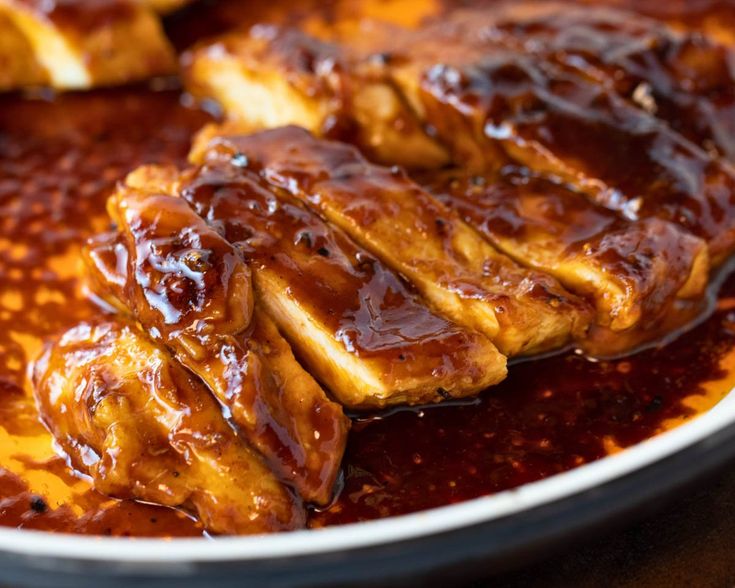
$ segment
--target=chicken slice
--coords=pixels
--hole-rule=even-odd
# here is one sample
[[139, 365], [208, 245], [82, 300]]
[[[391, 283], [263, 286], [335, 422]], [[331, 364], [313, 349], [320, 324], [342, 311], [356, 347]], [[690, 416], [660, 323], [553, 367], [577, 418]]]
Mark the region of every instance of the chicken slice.
[[125, 245], [129, 267], [124, 300], [133, 302], [132, 308], [139, 322], [156, 328], [161, 339], [175, 341], [180, 350], [195, 361], [220, 354], [218, 343], [245, 331], [250, 324], [253, 313], [253, 298], [250, 270], [236, 249], [194, 213], [184, 201], [159, 192], [154, 185], [152, 192], [121, 187], [110, 197], [107, 204], [108, 212], [121, 234], [121, 242]]
[[341, 35], [343, 66], [358, 69], [368, 62], [376, 74], [379, 68], [403, 92], [414, 113], [451, 151], [457, 164], [473, 171], [497, 170], [514, 161], [567, 182], [601, 204], [632, 220], [653, 216], [677, 223], [707, 241], [714, 264], [722, 263], [735, 247], [735, 173], [730, 166], [707, 154], [654, 117], [628, 103], [602, 85], [592, 83], [539, 58], [480, 43], [464, 34], [458, 35], [452, 23], [439, 22], [414, 31], [374, 24], [364, 26], [359, 34]]
[[471, 329], [462, 328], [430, 312], [397, 277], [372, 256], [352, 243], [340, 230], [332, 228], [303, 206], [286, 198], [277, 198], [256, 175], [242, 168], [239, 159], [209, 165], [185, 174], [180, 194], [213, 226], [221, 227], [227, 239], [235, 244], [252, 265], [256, 296], [288, 338], [311, 372], [325, 383], [342, 404], [355, 408], [381, 407], [396, 404], [418, 404], [474, 394], [502, 380], [506, 374], [506, 360], [486, 337]]
[[652, 116], [630, 105], [603, 86], [579, 78], [535, 57], [502, 50], [493, 50], [451, 33], [442, 36], [443, 26], [437, 25], [415, 33], [406, 47], [393, 55], [395, 78], [416, 108], [454, 152], [455, 158], [469, 169], [498, 169], [512, 160], [571, 184], [595, 201], [631, 220], [656, 216], [678, 224], [707, 241], [714, 264], [722, 263], [735, 248], [735, 173], [731, 167], [707, 154]]
[[370, 63], [352, 64], [337, 46], [312, 38], [297, 30], [258, 26], [248, 32], [225, 35], [212, 44], [196, 48], [182, 57], [188, 89], [196, 96], [215, 99], [221, 103], [228, 118], [247, 123], [254, 130], [292, 124], [298, 124], [319, 135], [353, 141], [374, 158], [415, 167], [437, 167], [449, 161], [447, 151], [427, 134], [399, 93], [385, 76], [373, 73], [376, 68]]
[[522, 268], [494, 248], [446, 207], [413, 182], [400, 170], [371, 165], [352, 146], [318, 139], [298, 127], [285, 127], [250, 135], [229, 135], [226, 127], [210, 144], [210, 150], [202, 149], [203, 138], [193, 153], [194, 158], [203, 156], [208, 162], [237, 161], [260, 174], [273, 187], [289, 194], [315, 209], [389, 266], [406, 276], [434, 307], [458, 323], [481, 331], [491, 338], [502, 352], [509, 355], [528, 354], [561, 347], [583, 333], [589, 317], [585, 306], [549, 276]]
[[[630, 207], [612, 213], [562, 188], [573, 200], [565, 205], [593, 214], [598, 220], [605, 219], [595, 242], [591, 241], [572, 259], [563, 238], [547, 233], [541, 246], [526, 233], [510, 241], [501, 242], [484, 231], [479, 230], [492, 243], [522, 264], [552, 273], [568, 287], [595, 300], [597, 312], [596, 336], [584, 346], [605, 354], [618, 350], [622, 344], [636, 345], [655, 336], [662, 323], [674, 328], [691, 320], [695, 308], [699, 308], [708, 268], [707, 248], [700, 239], [687, 235], [687, 228], [713, 243], [716, 263], [720, 263], [728, 253], [723, 251], [734, 234], [730, 227], [730, 235], [718, 233], [717, 228], [729, 228], [725, 218], [718, 216], [720, 204], [730, 195], [714, 185], [708, 194], [693, 194], [696, 198], [712, 204], [713, 228], [694, 218], [682, 218], [674, 207], [682, 198], [674, 193], [671, 199], [675, 202], [659, 209], [652, 204], [642, 215], [630, 214]], [[468, 153], [478, 169], [501, 168], [517, 156], [497, 141], [487, 141], [482, 131], [477, 132], [472, 127], [474, 102], [468, 98], [469, 106], [437, 100], [430, 109], [424, 102], [422, 85], [429, 74], [442, 68], [431, 66], [442, 62], [481, 63], [486, 55], [509, 55], [499, 49], [498, 35], [491, 35], [490, 18], [479, 13], [476, 18], [458, 18], [437, 28], [449, 39], [439, 48], [427, 40], [432, 34], [420, 32], [414, 33], [381, 25], [367, 25], [362, 35], [352, 31], [341, 38], [350, 40], [342, 49], [343, 63], [357, 67], [359, 54], [368, 62], [375, 64], [377, 57], [393, 78], [396, 85], [404, 90], [415, 112], [430, 123], [434, 122], [432, 116], [449, 122], [443, 128], [439, 122], [433, 125], [441, 131], [445, 127], [447, 144], [452, 144], [461, 161]], [[646, 115], [620, 103], [629, 112], [642, 116], [690, 153], [693, 158], [712, 165], [714, 170], [704, 181], [729, 183], [730, 171]], [[332, 196], [319, 188], [311, 190], [319, 208], [334, 224], [347, 223], [346, 231], [358, 231], [361, 221], [357, 216], [341, 221], [331, 216]], [[641, 190], [658, 189], [654, 196], [667, 198], [666, 191], [679, 186], [687, 187], [683, 180], [684, 172], [664, 160], [662, 164], [678, 174], [659, 190], [654, 182], [642, 185]], [[289, 173], [294, 167], [302, 177], [289, 183], [288, 189], [297, 188], [304, 179], [302, 165], [288, 161], [284, 183], [290, 180]], [[202, 158], [208, 140], [215, 132], [205, 133], [194, 151], [194, 157]], [[619, 274], [611, 275], [613, 251], [626, 259], [625, 263], [614, 265]], [[665, 266], [682, 268], [675, 280], [665, 278]], [[405, 247], [386, 246], [387, 241], [382, 239], [372, 246], [403, 252]], [[637, 331], [618, 338], [609, 336], [608, 329], [617, 332], [633, 328]], [[546, 203], [559, 197], [552, 188], [544, 197]], [[519, 140], [523, 148], [533, 151], [534, 141], [526, 145]], [[685, 307], [685, 312], [671, 313], [670, 308]], [[251, 159], [260, 160], [261, 154], [245, 153]], [[622, 219], [627, 212], [633, 223], [628, 224]], [[354, 199], [350, 198], [352, 212], [357, 215]], [[553, 151], [540, 150], [543, 155], [555, 156]], [[541, 182], [540, 187], [545, 190], [553, 184]], [[469, 222], [475, 229], [482, 229], [478, 222]], [[464, 41], [467, 37], [474, 41], [470, 48]], [[683, 202], [690, 209], [698, 203]], [[578, 183], [589, 192], [590, 184]], [[644, 200], [632, 199], [632, 207]], [[499, 344], [502, 351], [511, 352], [508, 347]], [[401, 267], [402, 272], [415, 279], [405, 268]], [[682, 224], [682, 229], [672, 226], [672, 222]], [[586, 84], [574, 75], [570, 79]], [[572, 173], [568, 180], [580, 180]], [[708, 186], [702, 186], [700, 192], [708, 192]], [[559, 270], [560, 261], [566, 271]], [[545, 171], [558, 172], [555, 167]]]
[[507, 4], [492, 11], [475, 9], [454, 12], [448, 22], [458, 38], [489, 47], [502, 47], [535, 55], [551, 61], [565, 70], [611, 89], [630, 103], [667, 122], [672, 128], [708, 151], [735, 161], [735, 53], [697, 34], [679, 34], [657, 22], [626, 11], [601, 8], [581, 8], [555, 2], [524, 2]]
[[[660, 338], [661, 321], [682, 301], [700, 301], [707, 283], [709, 266], [706, 243], [672, 223], [655, 218], [630, 222], [588, 201], [585, 196], [523, 170], [510, 168], [495, 176], [471, 176], [460, 171], [427, 174], [422, 180], [440, 201], [457, 211], [465, 221], [479, 231], [502, 251], [524, 265], [550, 273], [569, 289], [594, 300], [597, 312], [597, 323], [601, 336], [605, 328], [615, 332], [636, 329], [638, 340], [626, 339], [627, 344], [639, 344]], [[593, 345], [596, 354], [608, 355], [619, 352], [618, 337], [609, 336], [604, 343], [613, 345], [611, 349], [604, 349], [600, 337], [582, 343], [586, 350]], [[685, 322], [692, 317], [685, 313], [680, 316]]]
[[225, 421], [218, 406], [201, 383], [134, 325], [123, 322], [108, 321], [95, 324], [83, 323], [71, 329], [46, 350], [34, 366], [33, 377], [36, 398], [43, 421], [77, 470], [90, 476], [98, 492], [114, 497], [135, 499], [194, 511], [209, 531], [225, 534], [250, 534], [294, 529], [305, 525], [305, 513], [301, 505], [268, 469], [257, 454], [240, 439]]
[[321, 504], [329, 502], [344, 450], [349, 422], [339, 405], [329, 400], [319, 386], [298, 364], [277, 330], [266, 316], [256, 316], [248, 329], [253, 301], [250, 289], [250, 275], [238, 252], [191, 210], [185, 201], [178, 198], [122, 187], [111, 199], [109, 207], [121, 232], [120, 236], [108, 236], [91, 243], [87, 253], [88, 265], [104, 297], [114, 299], [116, 306], [128, 309], [143, 326], [173, 350], [179, 360], [204, 380], [222, 404], [226, 406], [245, 437], [264, 455], [280, 475], [293, 484], [306, 500]]
[[[66, 0], [62, 2], [43, 2], [39, 0], [0, 0], [0, 13], [4, 14], [22, 34], [30, 45], [35, 59], [47, 73], [50, 86], [60, 89], [79, 89], [128, 83], [177, 72], [175, 53], [164, 34], [159, 20], [151, 10], [135, 0], [97, 0], [93, 2], [82, 0]], [[39, 83], [34, 80], [18, 80], [17, 86]], [[6, 32], [0, 28], [0, 38]]]

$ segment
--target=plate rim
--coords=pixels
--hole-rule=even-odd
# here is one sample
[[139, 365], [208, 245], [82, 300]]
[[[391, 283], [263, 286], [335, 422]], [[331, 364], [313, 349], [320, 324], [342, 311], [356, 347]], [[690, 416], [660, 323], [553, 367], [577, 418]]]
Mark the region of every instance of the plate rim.
[[355, 551], [434, 536], [488, 523], [568, 499], [634, 473], [714, 437], [718, 433], [735, 426], [735, 387], [713, 408], [683, 424], [617, 453], [568, 471], [503, 492], [414, 513], [376, 520], [316, 529], [294, 531], [277, 534], [230, 537], [153, 539], [145, 538], [113, 538], [0, 527], [0, 552], [15, 555], [84, 561], [95, 563], [113, 561], [123, 564], [204, 564], [218, 562], [249, 562]]

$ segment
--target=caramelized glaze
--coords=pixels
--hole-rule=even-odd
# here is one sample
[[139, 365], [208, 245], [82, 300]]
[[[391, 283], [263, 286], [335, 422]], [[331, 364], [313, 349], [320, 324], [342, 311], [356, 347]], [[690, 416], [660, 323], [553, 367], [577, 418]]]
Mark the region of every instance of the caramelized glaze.
[[[641, 344], [661, 337], [661, 327], [671, 328], [666, 319], [682, 300], [691, 300], [695, 309], [707, 284], [709, 269], [706, 244], [675, 225], [657, 218], [651, 218], [631, 222], [589, 201], [582, 195], [564, 186], [533, 175], [529, 170], [510, 166], [497, 175], [473, 176], [458, 171], [424, 174], [423, 178], [440, 200], [458, 212], [462, 218], [505, 252], [523, 264], [552, 274], [571, 290], [590, 297], [596, 304], [599, 336], [592, 340], [588, 337], [581, 343], [587, 351], [608, 355], [620, 349], [621, 331], [632, 331], [626, 339], [629, 344], [637, 336]], [[688, 318], [685, 313], [680, 317], [685, 323]]]
[[388, 266], [408, 277], [430, 304], [456, 323], [482, 331], [508, 356], [560, 348], [586, 329], [588, 311], [583, 302], [565, 290], [550, 276], [522, 268], [488, 244], [451, 211], [414, 182], [398, 167], [391, 168], [369, 164], [351, 145], [317, 139], [302, 129], [292, 126], [245, 136], [225, 132], [213, 141], [214, 149], [230, 155], [239, 152], [245, 154], [250, 168], [259, 173], [269, 184], [285, 191], [314, 209], [344, 231]]
[[465, 155], [496, 167], [499, 161], [486, 161], [481, 145], [493, 145], [508, 155], [543, 172], [558, 176], [592, 195], [597, 202], [631, 219], [654, 216], [675, 222], [708, 241], [713, 259], [721, 262], [735, 245], [732, 216], [735, 202], [735, 173], [727, 166], [713, 159], [645, 113], [629, 107], [602, 87], [578, 80], [559, 71], [550, 70], [530, 57], [501, 53], [486, 55], [481, 61], [454, 65], [437, 65], [426, 70], [422, 83], [430, 119], [445, 137], [462, 134], [455, 125], [460, 118], [471, 139], [464, 143]]
[[148, 165], [131, 174], [108, 202], [108, 208], [119, 229], [119, 238], [106, 234], [90, 243], [88, 267], [100, 294], [126, 315], [133, 315], [155, 340], [160, 340], [174, 352], [178, 361], [200, 377], [229, 412], [245, 438], [264, 455], [277, 472], [296, 487], [305, 499], [322, 505], [330, 500], [349, 426], [340, 405], [330, 401], [315, 381], [299, 366], [267, 317], [254, 315], [249, 269], [236, 249], [203, 221], [183, 199], [175, 197], [175, 187], [160, 186], [173, 176]]
[[33, 379], [36, 400], [43, 420], [75, 469], [91, 477], [96, 490], [108, 496], [133, 499], [192, 510], [209, 531], [230, 534], [252, 534], [299, 528], [304, 524], [305, 512], [300, 502], [288, 491], [255, 450], [245, 443], [228, 424], [219, 406], [198, 378], [176, 361], [165, 348], [151, 340], [137, 325], [122, 320], [79, 323], [50, 344], [34, 364]]
[[[25, 375], [29, 361], [39, 353], [41, 342], [100, 312], [81, 289], [80, 248], [88, 236], [108, 228], [103, 206], [116, 181], [141, 163], [183, 163], [191, 135], [209, 118], [203, 113], [180, 106], [178, 92], [156, 93], [140, 88], [26, 101], [14, 96], [0, 97], [0, 296], [0, 465], [0, 525], [100, 535], [165, 537], [202, 534], [202, 527], [180, 511], [106, 498], [92, 491], [87, 480], [71, 476], [65, 463], [56, 457], [48, 434], [39, 423]], [[676, 342], [626, 359], [594, 363], [572, 354], [513, 366], [511, 377], [504, 384], [470, 402], [359, 417], [353, 431], [344, 462], [345, 486], [338, 501], [325, 510], [312, 513], [310, 524], [315, 527], [393, 515], [489, 494], [564, 471], [636, 443], [710, 408], [735, 384], [735, 280], [722, 287], [718, 309], [711, 318]], [[300, 12], [279, 1], [257, 4], [224, 1], [210, 11], [191, 10], [168, 23], [182, 44], [210, 26], [210, 33], [221, 32], [223, 24]], [[438, 2], [394, 1], [387, 13], [407, 22], [435, 11]], [[383, 2], [362, 2], [358, 15], [385, 14]], [[660, 12], [690, 7], [679, 2], [646, 2]], [[338, 7], [317, 3], [333, 16], [357, 5], [346, 1]]]
[[[388, 361], [397, 361], [403, 347], [409, 347], [424, 339], [420, 333], [421, 325], [410, 318], [421, 312], [414, 295], [391, 273], [387, 271], [369, 254], [360, 250], [339, 231], [331, 228], [317, 216], [295, 203], [281, 201], [261, 184], [257, 176], [244, 173], [235, 166], [204, 166], [189, 182], [185, 182], [182, 194], [204, 218], [223, 227], [226, 238], [237, 245], [246, 257], [258, 266], [271, 268], [286, 279], [296, 298], [308, 306], [348, 349], [366, 358], [387, 353]], [[436, 346], [451, 332], [450, 324], [426, 312], [425, 330], [436, 333]]]
[[[475, 332], [459, 327], [432, 313], [400, 279], [342, 233], [284, 194], [279, 198], [254, 174], [246, 169], [245, 154], [235, 153], [221, 161], [213, 161], [201, 167], [182, 182], [182, 195], [202, 217], [221, 229], [228, 240], [234, 243], [255, 269], [255, 282], [267, 307], [267, 299], [281, 296], [274, 288], [284, 290], [289, 298], [297, 301], [306, 321], [325, 333], [339, 350], [334, 360], [346, 362], [353, 356], [369, 367], [366, 376], [380, 380], [375, 384], [346, 381], [341, 369], [323, 365], [329, 350], [315, 340], [302, 345], [294, 333], [290, 333], [296, 349], [315, 373], [321, 376], [340, 400], [350, 406], [377, 406], [399, 402], [417, 403], [441, 399], [442, 395], [459, 396], [470, 394], [488, 382], [497, 381], [505, 375], [505, 360], [485, 338]], [[287, 333], [292, 329], [287, 323], [280, 326]]]
[[[602, 205], [632, 220], [654, 216], [675, 222], [708, 242], [714, 263], [722, 263], [735, 246], [732, 217], [735, 189], [735, 171], [729, 166], [673, 131], [668, 125], [617, 95], [609, 85], [591, 82], [538, 56], [548, 54], [542, 49], [529, 53], [518, 52], [518, 43], [480, 42], [486, 35], [492, 37], [493, 12], [471, 13], [459, 28], [443, 19], [414, 31], [378, 24], [358, 30], [350, 29], [336, 34], [345, 54], [352, 56], [348, 64], [355, 69], [369, 61], [391, 78], [437, 138], [451, 149], [456, 164], [474, 171], [497, 170], [514, 161], [573, 185]], [[713, 105], [718, 85], [730, 90], [727, 78], [728, 54], [706, 60], [693, 50], [689, 54], [671, 58], [671, 67], [685, 68], [689, 59], [705, 73], [669, 73], [669, 82], [697, 77], [705, 86], [699, 90], [706, 94], [707, 64], [714, 61]], [[668, 94], [673, 98], [681, 93], [674, 87]], [[698, 102], [704, 109], [709, 101], [702, 99]], [[632, 64], [627, 71], [636, 80]], [[712, 46], [712, 53], [725, 51]], [[659, 90], [667, 82], [658, 80]], [[724, 121], [729, 120], [725, 104]]]
[[625, 11], [579, 8], [552, 2], [526, 2], [506, 5], [491, 13], [474, 10], [461, 11], [450, 18], [456, 33], [486, 46], [502, 46], [536, 55], [595, 83], [600, 83], [625, 98], [632, 104], [665, 121], [675, 130], [715, 155], [723, 155], [732, 161], [735, 156], [735, 84], [732, 52], [696, 33], [678, 34], [656, 22]]

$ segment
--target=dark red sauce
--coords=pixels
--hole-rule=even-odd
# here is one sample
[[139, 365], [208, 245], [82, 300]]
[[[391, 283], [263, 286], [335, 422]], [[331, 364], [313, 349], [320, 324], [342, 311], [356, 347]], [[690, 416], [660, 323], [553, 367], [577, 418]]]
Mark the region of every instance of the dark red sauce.
[[[670, 345], [623, 360], [594, 363], [572, 354], [510, 366], [508, 379], [473, 402], [397, 412], [386, 416], [361, 418], [354, 424], [345, 460], [345, 486], [337, 503], [328, 511], [314, 515], [313, 524], [325, 525], [365, 520], [425, 509], [497, 492], [562, 472], [605, 456], [610, 446], [626, 447], [652, 436], [667, 419], [692, 416], [696, 412], [682, 405], [681, 399], [701, 391], [701, 382], [726, 377], [718, 362], [735, 345], [735, 312], [720, 309], [709, 321]], [[723, 296], [735, 295], [735, 280], [731, 280], [723, 287]]]
[[[202, 534], [201, 527], [184, 514], [159, 507], [110, 499], [94, 492], [86, 481], [72, 476], [63, 460], [55, 456], [50, 438], [38, 422], [25, 372], [43, 340], [99, 311], [80, 288], [79, 248], [87, 237], [108, 227], [104, 201], [117, 180], [139, 164], [153, 162], [183, 165], [191, 136], [210, 117], [186, 106], [178, 92], [137, 88], [33, 99], [10, 96], [0, 97], [0, 400], [0, 525], [100, 535], [173, 536]], [[735, 278], [723, 285], [718, 308], [711, 318], [670, 345], [625, 359], [594, 363], [572, 353], [511, 366], [509, 379], [470, 402], [356, 417], [343, 466], [345, 487], [331, 508], [311, 514], [311, 526], [331, 525], [396, 515], [494, 493], [565, 471], [636, 443], [713, 405], [733, 385], [735, 357]]]

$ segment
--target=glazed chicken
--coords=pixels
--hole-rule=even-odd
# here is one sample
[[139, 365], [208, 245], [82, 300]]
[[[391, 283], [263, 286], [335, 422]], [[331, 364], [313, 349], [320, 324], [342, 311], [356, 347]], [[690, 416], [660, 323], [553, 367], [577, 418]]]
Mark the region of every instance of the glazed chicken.
[[218, 405], [199, 381], [176, 362], [165, 349], [154, 343], [135, 326], [126, 322], [109, 321], [80, 325], [67, 332], [47, 349], [35, 365], [33, 376], [37, 401], [44, 421], [76, 469], [90, 476], [98, 491], [117, 498], [131, 498], [193, 511], [209, 531], [226, 534], [250, 534], [298, 528], [304, 524], [305, 513], [300, 503], [225, 421]]
[[456, 161], [473, 170], [499, 169], [508, 162], [516, 162], [570, 184], [599, 204], [631, 220], [654, 216], [675, 222], [707, 241], [714, 263], [722, 262], [735, 247], [734, 223], [735, 175], [731, 167], [712, 157], [648, 113], [632, 106], [602, 85], [587, 81], [535, 56], [499, 48], [481, 46], [455, 34], [440, 24], [418, 32], [404, 51], [395, 52], [394, 78], [417, 109], [453, 152]]
[[108, 86], [139, 81], [176, 72], [176, 59], [173, 49], [165, 36], [158, 18], [145, 3], [134, 0], [66, 0], [62, 2], [43, 2], [39, 0], [0, 0], [0, 64], [8, 63], [8, 68], [0, 68], [0, 91], [31, 86], [49, 86], [59, 89], [85, 89], [98, 86]]
[[[406, 276], [435, 308], [457, 323], [480, 330], [493, 340], [501, 352], [510, 355], [527, 354], [560, 347], [584, 332], [588, 319], [586, 307], [575, 297], [567, 292], [551, 277], [521, 268], [485, 241], [450, 210], [409, 179], [402, 171], [369, 164], [357, 150], [345, 144], [316, 139], [305, 130], [295, 127], [283, 128], [250, 135], [228, 135], [226, 128], [211, 143], [203, 158], [207, 162], [242, 156], [243, 166], [257, 172], [275, 189], [283, 191], [313, 208], [387, 265]], [[202, 159], [198, 146], [192, 155], [195, 160]], [[200, 143], [206, 143], [206, 132]]]
[[506, 48], [538, 56], [593, 83], [599, 83], [636, 106], [665, 121], [675, 130], [711, 153], [735, 161], [735, 53], [726, 47], [710, 41], [698, 34], [679, 34], [652, 20], [621, 10], [578, 8], [553, 2], [505, 3], [491, 11], [467, 10], [454, 12], [446, 26], [453, 28], [456, 36], [480, 45]]
[[[706, 243], [675, 225], [655, 218], [630, 223], [565, 187], [518, 172], [487, 178], [453, 172], [425, 175], [439, 199], [501, 251], [522, 264], [551, 274], [567, 287], [594, 300], [597, 312], [596, 331], [578, 343], [587, 351], [596, 355], [612, 355], [660, 337], [662, 331], [687, 322], [701, 307], [701, 299], [707, 280], [709, 267]], [[233, 140], [230, 150], [244, 153], [251, 165], [276, 186], [291, 191], [318, 209], [338, 206], [339, 213], [346, 209], [346, 220], [333, 217], [331, 209], [323, 213], [359, 240], [370, 239], [357, 233], [366, 223], [373, 238], [364, 245], [377, 251], [410, 252], [410, 228], [402, 242], [391, 247], [384, 245], [398, 238], [395, 213], [404, 210], [403, 218], [422, 219], [426, 227], [447, 214], [422, 193], [412, 209], [387, 188], [400, 185], [395, 173], [375, 174], [376, 166], [365, 167], [347, 147], [310, 139], [303, 131], [284, 129]], [[526, 324], [518, 316], [523, 310], [522, 306], [516, 314], [510, 314], [495, 340], [503, 352], [514, 353], [506, 338], [539, 321], [531, 314]], [[215, 135], [236, 133], [237, 124], [203, 130], [193, 152], [194, 159], [204, 158], [199, 152]], [[446, 263], [452, 246], [438, 245], [433, 257]], [[385, 261], [414, 279], [412, 271], [400, 262]], [[343, 182], [309, 181], [313, 178], [340, 177]], [[225, 140], [215, 139], [213, 143], [222, 151]], [[391, 227], [378, 229], [381, 219]], [[624, 329], [630, 331], [624, 338], [619, 335]], [[426, 261], [420, 270], [428, 272]], [[415, 258], [422, 261], [422, 250]], [[419, 243], [426, 248], [426, 238]], [[353, 180], [356, 173], [362, 182]]]
[[156, 176], [144, 168], [134, 175], [138, 182], [153, 182], [150, 193], [125, 185], [110, 199], [108, 207], [121, 233], [92, 240], [86, 255], [93, 280], [103, 297], [133, 316], [153, 335], [172, 350], [180, 362], [200, 377], [227, 408], [246, 439], [265, 456], [268, 462], [310, 502], [323, 504], [329, 501], [350, 426], [339, 405], [329, 400], [315, 381], [296, 362], [290, 349], [267, 317], [258, 312], [250, 324], [254, 304], [249, 270], [237, 251], [191, 210], [184, 200], [155, 193], [165, 175]]
[[[343, 39], [342, 64], [358, 73], [365, 62], [371, 64], [373, 77], [382, 69], [384, 77], [400, 90], [419, 118], [424, 121], [426, 132], [441, 140], [461, 167], [482, 173], [516, 162], [570, 184], [599, 204], [631, 220], [653, 216], [674, 222], [707, 241], [715, 264], [722, 262], [735, 246], [734, 215], [735, 174], [731, 167], [704, 152], [648, 112], [634, 106], [600, 83], [593, 83], [548, 61], [495, 42], [478, 43], [466, 29], [459, 35], [452, 23], [440, 22], [412, 31], [374, 25]], [[217, 68], [216, 61], [237, 62], [250, 41], [247, 33], [239, 34], [237, 50], [215, 52], [200, 48], [191, 56], [188, 77], [196, 88], [207, 88], [211, 97], [218, 98], [222, 90], [215, 80], [207, 80], [207, 68]], [[492, 11], [481, 11], [471, 23], [478, 36], [487, 29]], [[313, 78], [322, 77], [321, 61], [310, 61]], [[270, 44], [291, 34], [287, 29], [272, 34]], [[349, 112], [343, 116], [348, 123], [354, 117]], [[267, 87], [259, 87], [267, 95]]]
[[220, 102], [229, 118], [246, 124], [252, 130], [297, 124], [321, 136], [352, 141], [376, 160], [414, 167], [438, 167], [450, 161], [448, 151], [425, 132], [421, 122], [389, 79], [383, 73], [378, 62], [350, 60], [341, 47], [313, 38], [298, 30], [257, 25], [249, 34], [233, 33], [185, 54], [182, 59], [189, 91], [200, 97], [214, 97]]
[[[188, 220], [180, 223], [169, 212], [159, 224], [143, 223], [144, 230], [161, 231], [163, 225], [197, 227], [196, 235], [212, 235], [226, 251], [231, 247], [188, 208], [187, 200], [200, 216], [219, 229], [253, 267], [257, 301], [276, 322], [311, 369], [343, 404], [353, 407], [377, 407], [399, 403], [418, 404], [440, 400], [447, 396], [465, 396], [479, 391], [505, 378], [505, 359], [482, 334], [455, 325], [431, 313], [399, 279], [365, 251], [360, 250], [347, 237], [298, 204], [280, 200], [238, 162], [230, 160], [188, 172], [165, 188], [165, 179], [175, 172], [154, 168], [142, 168], [132, 174], [111, 207], [129, 211], [124, 215], [113, 212], [124, 232], [141, 230], [140, 213], [135, 220], [129, 213], [135, 199], [131, 185], [183, 196], [158, 203], [150, 197], [151, 211], [178, 208]], [[142, 322], [165, 332], [159, 321], [146, 318], [157, 299], [132, 301], [130, 295], [124, 296], [129, 302], [149, 308], [135, 313]], [[179, 333], [171, 333], [172, 346], [178, 346]], [[202, 329], [200, 318], [193, 316], [197, 331]], [[139, 251], [144, 240], [138, 237], [135, 248]], [[199, 374], [201, 370], [186, 360], [188, 366]], [[203, 346], [211, 350], [217, 347], [205, 342]], [[330, 437], [322, 430], [324, 442]], [[214, 284], [221, 282], [211, 275]], [[221, 331], [214, 325], [211, 332]]]
[[[306, 503], [325, 507], [332, 499], [351, 424], [343, 409], [372, 410], [471, 397], [505, 379], [508, 359], [567, 349], [600, 358], [624, 354], [659, 342], [696, 322], [708, 305], [707, 282], [735, 251], [735, 51], [724, 34], [696, 35], [684, 24], [643, 17], [628, 0], [598, 0], [608, 8], [580, 8], [585, 1], [494, 1], [453, 11], [410, 28], [362, 19], [306, 20], [299, 27], [263, 25], [237, 30], [194, 47], [181, 57], [184, 84], [196, 98], [218, 101], [226, 120], [206, 126], [194, 139], [187, 168], [146, 164], [127, 175], [107, 201], [113, 230], [89, 239], [84, 254], [90, 291], [114, 318], [79, 324], [47, 347], [32, 371], [36, 397], [44, 421], [75, 469], [91, 477], [100, 493], [181, 508], [194, 514], [214, 533], [255, 533], [303, 527]], [[174, 72], [173, 54], [156, 15], [183, 4], [182, 0], [101, 0], [81, 11], [81, 1], [0, 0], [0, 90], [39, 85], [71, 89], [122, 83]]]
[[[436, 174], [420, 173], [416, 176], [433, 187], [442, 201], [491, 244], [522, 265], [551, 274], [572, 291], [591, 299], [597, 310], [593, 328], [579, 346], [596, 355], [616, 354], [653, 340], [690, 322], [701, 311], [710, 265], [720, 266], [735, 246], [734, 215], [735, 173], [716, 154], [729, 155], [732, 139], [727, 131], [733, 120], [731, 52], [713, 42], [672, 32], [658, 23], [618, 10], [584, 10], [555, 3], [511, 3], [493, 8], [457, 11], [447, 18], [414, 31], [371, 22], [358, 29], [333, 27], [331, 42], [313, 40], [290, 29], [270, 29], [269, 48], [262, 42], [258, 54], [278, 53], [282, 37], [310, 57], [300, 75], [316, 83], [323, 78], [322, 46], [339, 57], [342, 76], [348, 68], [356, 80], [369, 68], [373, 79], [380, 75], [402, 93], [432, 140], [439, 139], [462, 169]], [[367, 247], [402, 253], [406, 245], [387, 247], [386, 232], [362, 229], [354, 192], [335, 205], [333, 193], [317, 180], [317, 188], [307, 187], [310, 174], [289, 160], [285, 170], [263, 170], [296, 193]], [[221, 51], [193, 50], [186, 74], [198, 90], [219, 99], [223, 89], [206, 71], [223, 61], [233, 68], [250, 50], [252, 31], [229, 35]], [[248, 117], [247, 108], [234, 108], [236, 124], [260, 125]], [[341, 109], [342, 125], [354, 124], [355, 111]], [[416, 278], [404, 264], [382, 257], [416, 282]], [[441, 186], [448, 176], [460, 179], [457, 190]], [[300, 159], [318, 159], [312, 147], [301, 149]], [[512, 354], [517, 351], [494, 338], [502, 351]], [[266, 59], [258, 62], [263, 69], [279, 65]], [[250, 159], [258, 161], [264, 156], [244, 150]], [[319, 92], [311, 94], [315, 105], [324, 98]], [[396, 220], [384, 214], [377, 216], [392, 225]], [[468, 184], [485, 180], [487, 189]], [[379, 159], [391, 159], [387, 148]], [[524, 328], [516, 316], [509, 321]], [[676, 131], [699, 143], [701, 149]]]
[[597, 356], [616, 354], [657, 338], [674, 326], [691, 319], [701, 308], [702, 295], [707, 283], [709, 266], [706, 243], [674, 224], [657, 218], [627, 221], [610, 211], [591, 203], [582, 194], [518, 168], [509, 167], [496, 176], [471, 175], [455, 170], [440, 174], [427, 174], [427, 185], [440, 201], [457, 211], [461, 217], [505, 253], [524, 265], [550, 273], [571, 290], [583, 294], [595, 302], [596, 314], [595, 329], [579, 344], [588, 352]]

